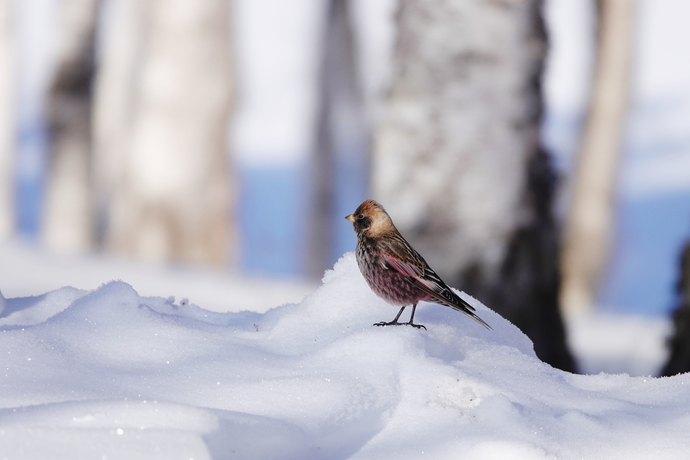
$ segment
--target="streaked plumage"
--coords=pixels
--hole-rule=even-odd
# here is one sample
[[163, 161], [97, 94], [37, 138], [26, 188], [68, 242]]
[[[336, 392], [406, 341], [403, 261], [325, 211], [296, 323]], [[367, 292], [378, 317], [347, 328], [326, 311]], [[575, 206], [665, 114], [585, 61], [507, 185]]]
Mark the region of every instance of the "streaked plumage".
[[[418, 301], [434, 302], [458, 310], [489, 329], [489, 325], [473, 313], [474, 308], [455, 294], [429, 266], [423, 258], [400, 234], [394, 225], [390, 217], [382, 206], [374, 200], [365, 200], [354, 213], [345, 218], [352, 222], [357, 236], [356, 258], [361, 272], [373, 292], [388, 302], [402, 307], [393, 321], [376, 323], [377, 326], [396, 325], [406, 324], [419, 328], [425, 326], [412, 323]], [[404, 323], [397, 322], [405, 307], [411, 305], [413, 309], [409, 322]]]

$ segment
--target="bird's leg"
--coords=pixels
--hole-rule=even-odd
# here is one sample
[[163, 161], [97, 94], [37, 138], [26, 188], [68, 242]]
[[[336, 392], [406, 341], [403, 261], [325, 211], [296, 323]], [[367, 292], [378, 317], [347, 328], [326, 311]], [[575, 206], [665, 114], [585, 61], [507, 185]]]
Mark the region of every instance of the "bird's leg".
[[392, 322], [383, 322], [375, 323], [374, 326], [378, 326], [401, 325], [408, 325], [417, 328], [424, 328], [426, 331], [426, 327], [422, 325], [413, 323], [414, 316], [416, 309], [417, 303], [412, 305], [413, 310], [410, 319], [410, 321], [406, 323], [402, 323], [398, 322], [398, 318], [399, 319], [406, 306], [402, 307]]
[[400, 310], [392, 322], [383, 322], [375, 323], [374, 326], [381, 326], [396, 325], [400, 325], [405, 323], [399, 323], [398, 320], [402, 313], [406, 307], [407, 306], [403, 306]]
[[412, 311], [411, 316], [409, 322], [404, 324], [406, 324], [412, 326], [419, 329], [419, 328], [423, 328], [426, 330], [426, 326], [419, 324], [414, 324], [413, 322], [414, 316], [416, 311], [417, 303], [416, 303], [412, 305]]

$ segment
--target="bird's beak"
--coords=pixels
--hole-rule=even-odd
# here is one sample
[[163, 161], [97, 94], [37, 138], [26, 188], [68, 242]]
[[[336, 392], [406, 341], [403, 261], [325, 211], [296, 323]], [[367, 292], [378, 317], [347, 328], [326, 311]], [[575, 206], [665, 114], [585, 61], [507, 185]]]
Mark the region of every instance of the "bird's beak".
[[353, 214], [351, 214], [347, 216], [346, 215], [345, 219], [349, 220], [349, 221], [354, 223], [355, 222], [355, 218], [354, 218]]

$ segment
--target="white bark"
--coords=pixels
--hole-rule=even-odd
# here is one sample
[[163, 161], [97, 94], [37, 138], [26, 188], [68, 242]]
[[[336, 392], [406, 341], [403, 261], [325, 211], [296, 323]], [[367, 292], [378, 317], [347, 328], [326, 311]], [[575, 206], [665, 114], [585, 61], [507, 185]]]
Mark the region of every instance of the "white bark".
[[589, 309], [593, 306], [600, 279], [608, 260], [614, 212], [614, 193], [621, 149], [621, 139], [627, 108], [633, 47], [635, 0], [602, 0], [600, 10], [599, 53], [588, 117], [574, 181], [574, 189], [564, 241], [561, 268], [562, 275], [561, 306], [564, 312], [573, 313]]
[[52, 141], [49, 163], [49, 171], [41, 229], [41, 241], [51, 249], [65, 252], [84, 251], [91, 248], [93, 241], [93, 212], [91, 186], [91, 84], [93, 72], [93, 53], [97, 0], [64, 0], [61, 5], [60, 33], [57, 57], [57, 67], [48, 102], [48, 119]]
[[481, 0], [402, 0], [398, 18], [399, 32], [392, 86], [383, 121], [375, 138], [373, 194], [385, 205], [403, 234], [409, 237], [431, 264], [443, 275], [461, 279], [469, 267], [475, 267], [484, 281], [494, 280], [505, 253], [508, 239], [519, 226], [531, 218], [525, 204], [527, 162], [538, 148], [538, 122], [540, 102], [535, 76], [540, 72], [545, 44], [535, 19], [539, 2], [535, 0], [486, 1]]
[[[106, 246], [112, 250], [156, 261], [180, 260], [189, 262], [222, 264], [227, 261], [229, 230], [229, 187], [226, 137], [232, 85], [229, 61], [228, 2], [223, 0], [146, 0], [139, 7], [142, 41], [136, 44], [135, 80], [131, 75], [103, 77], [105, 83], [109, 79], [132, 89], [127, 108], [116, 107], [113, 132], [101, 125], [99, 147], [121, 154], [116, 166], [112, 200], [107, 220]], [[117, 132], [121, 132], [122, 144], [109, 144]], [[120, 57], [127, 63], [131, 58], [125, 50]], [[119, 33], [125, 33], [127, 28], [120, 24]], [[126, 93], [121, 87], [114, 89], [120, 94]], [[111, 40], [117, 40], [120, 34], [115, 33]], [[103, 84], [101, 93], [109, 89]]]
[[3, 69], [0, 73], [0, 241], [6, 239], [12, 235], [15, 229], [14, 206], [14, 195], [13, 191], [14, 185], [14, 131], [15, 125], [14, 114], [15, 110], [14, 97], [14, 54], [13, 50], [14, 40], [12, 26], [12, 0], [0, 0], [0, 69]]

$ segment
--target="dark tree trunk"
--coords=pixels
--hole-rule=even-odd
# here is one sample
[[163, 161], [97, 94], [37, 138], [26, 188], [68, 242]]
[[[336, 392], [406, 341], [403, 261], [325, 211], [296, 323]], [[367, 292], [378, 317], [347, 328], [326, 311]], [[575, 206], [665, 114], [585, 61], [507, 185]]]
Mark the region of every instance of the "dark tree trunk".
[[690, 240], [685, 245], [682, 251], [680, 261], [680, 271], [677, 283], [678, 305], [673, 314], [674, 332], [673, 336], [669, 339], [669, 346], [671, 353], [668, 361], [664, 367], [661, 374], [663, 376], [669, 376], [690, 371]]
[[509, 242], [507, 254], [503, 262], [498, 280], [485, 294], [489, 305], [494, 305], [496, 310], [518, 327], [533, 341], [535, 350], [540, 359], [558, 368], [572, 372], [576, 371], [576, 365], [566, 341], [566, 332], [559, 308], [560, 273], [559, 268], [559, 230], [553, 216], [552, 203], [555, 191], [556, 179], [547, 153], [540, 149], [529, 162], [527, 191], [534, 216], [531, 222], [515, 231]]

